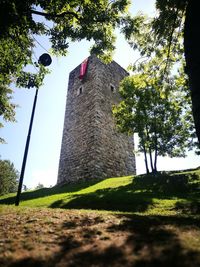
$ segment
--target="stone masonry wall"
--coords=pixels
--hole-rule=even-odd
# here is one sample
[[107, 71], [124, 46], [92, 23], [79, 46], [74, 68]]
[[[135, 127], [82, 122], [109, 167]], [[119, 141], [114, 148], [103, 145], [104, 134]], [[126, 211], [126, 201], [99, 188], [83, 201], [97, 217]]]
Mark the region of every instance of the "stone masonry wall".
[[70, 74], [69, 79], [67, 99], [65, 117], [61, 150], [58, 177], [57, 183], [74, 182], [81, 179], [84, 180], [96, 178], [101, 179], [111, 177], [134, 174], [135, 172], [135, 157], [133, 152], [134, 148], [133, 138], [120, 133], [116, 129], [112, 115], [112, 105], [119, 102], [120, 99], [118, 91], [119, 81], [129, 74], [115, 62], [106, 65], [94, 56], [90, 56], [86, 75], [82, 81], [79, 78], [80, 65], [73, 70]]

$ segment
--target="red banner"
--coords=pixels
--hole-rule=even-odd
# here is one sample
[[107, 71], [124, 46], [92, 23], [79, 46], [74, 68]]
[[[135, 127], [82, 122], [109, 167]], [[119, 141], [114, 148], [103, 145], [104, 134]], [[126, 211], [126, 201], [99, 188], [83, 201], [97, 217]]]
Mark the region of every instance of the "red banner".
[[86, 59], [81, 63], [80, 72], [79, 79], [83, 79], [84, 75], [85, 76], [87, 68], [88, 62], [88, 58]]

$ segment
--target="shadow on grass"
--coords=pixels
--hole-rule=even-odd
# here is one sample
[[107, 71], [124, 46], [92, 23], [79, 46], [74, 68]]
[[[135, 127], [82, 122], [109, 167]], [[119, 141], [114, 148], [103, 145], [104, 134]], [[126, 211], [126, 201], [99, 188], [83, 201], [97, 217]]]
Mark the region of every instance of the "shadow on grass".
[[[196, 206], [199, 206], [199, 199], [200, 195], [199, 186], [199, 176], [194, 174], [190, 176], [182, 174], [179, 174], [171, 176], [164, 173], [165, 174], [153, 175], [143, 175], [135, 177], [131, 183], [125, 186], [114, 188], [110, 188], [98, 190], [94, 192], [86, 194], [74, 194], [73, 197], [67, 200], [63, 199], [56, 201], [49, 206], [52, 208], [81, 209], [93, 209], [114, 211], [131, 212], [143, 212], [150, 208], [154, 205], [153, 200], [154, 198], [163, 199], [168, 199], [181, 198], [185, 200], [182, 205], [189, 203], [196, 203]], [[196, 208], [197, 214], [199, 209]], [[193, 208], [193, 213], [195, 210]], [[175, 208], [178, 210], [178, 207]]]
[[134, 212], [143, 212], [148, 209], [151, 204], [152, 206], [152, 196], [147, 193], [138, 193], [131, 191], [129, 191], [130, 187], [128, 186], [124, 186], [116, 189], [111, 189], [97, 190], [97, 192], [80, 195], [74, 195], [66, 204], [64, 199], [56, 201], [49, 206], [52, 208], [77, 209], [86, 209], [105, 210], [111, 211]]
[[[85, 188], [89, 187], [100, 182], [100, 180], [93, 180], [91, 181], [83, 181], [76, 183], [60, 185], [57, 185], [51, 188], [44, 188], [32, 191], [28, 191], [24, 192], [21, 193], [20, 201], [24, 201], [29, 200], [40, 198], [54, 195], [59, 194], [74, 192], [78, 191]], [[0, 204], [14, 204], [16, 196], [11, 196], [13, 197], [7, 197], [0, 199]]]
[[179, 201], [175, 204], [175, 208], [174, 209], [180, 213], [185, 214], [195, 215], [195, 214], [199, 215], [200, 213], [200, 199], [188, 199], [183, 201]]
[[159, 193], [171, 196], [175, 195], [182, 195], [193, 192], [199, 192], [200, 186], [200, 176], [194, 173], [184, 174], [185, 173], [179, 174], [173, 174], [171, 175], [167, 173], [163, 172], [162, 172], [155, 175], [140, 175], [136, 177], [133, 181], [133, 186], [135, 190], [146, 190], [149, 192], [153, 192], [157, 194]]
[[[21, 201], [35, 199], [58, 194], [73, 192], [73, 195], [69, 195], [53, 202], [49, 207], [53, 208], [76, 209], [95, 209], [112, 211], [135, 212], [143, 212], [150, 208], [154, 205], [153, 200], [154, 198], [161, 199], [170, 199], [179, 198], [184, 199], [174, 208], [183, 212], [190, 213], [190, 206], [191, 208], [191, 212], [197, 214], [200, 209], [199, 207], [200, 191], [200, 180], [198, 175], [193, 172], [188, 174], [180, 173], [171, 175], [166, 173], [160, 173], [157, 175], [142, 175], [134, 177], [131, 183], [126, 185], [113, 188], [100, 189], [90, 193], [79, 194], [75, 192], [84, 188], [88, 188], [93, 185], [99, 183], [100, 181], [95, 180], [87, 182], [80, 182], [76, 184], [70, 184], [58, 187], [41, 189], [31, 192], [24, 192], [21, 196]], [[0, 204], [14, 204], [15, 197], [11, 197], [0, 200]]]
[[[21, 266], [31, 267], [34, 266], [44, 267], [63, 266], [73, 267], [82, 266], [97, 266], [102, 267], [107, 266], [120, 267], [118, 266], [135, 267], [167, 267], [171, 266], [178, 267], [196, 267], [200, 266], [200, 251], [197, 247], [183, 244], [182, 239], [184, 238], [183, 234], [188, 230], [191, 234], [193, 228], [195, 228], [194, 239], [198, 229], [198, 234], [200, 237], [200, 221], [193, 219], [156, 216], [141, 216], [133, 215], [127, 216], [117, 215], [114, 217], [121, 221], [118, 223], [115, 219], [108, 222], [103, 221], [97, 222], [94, 217], [88, 222], [88, 218], [86, 215], [81, 219], [74, 221], [73, 227], [69, 227], [69, 219], [62, 223], [62, 230], [66, 229], [68, 234], [64, 235], [58, 233], [58, 241], [60, 245], [60, 249], [44, 259], [32, 258], [30, 257], [13, 263], [9, 265], [6, 261], [4, 266], [14, 267]], [[70, 234], [70, 228], [76, 229], [76, 235]], [[94, 231], [94, 227], [103, 232]], [[103, 229], [101, 223], [104, 224]]]

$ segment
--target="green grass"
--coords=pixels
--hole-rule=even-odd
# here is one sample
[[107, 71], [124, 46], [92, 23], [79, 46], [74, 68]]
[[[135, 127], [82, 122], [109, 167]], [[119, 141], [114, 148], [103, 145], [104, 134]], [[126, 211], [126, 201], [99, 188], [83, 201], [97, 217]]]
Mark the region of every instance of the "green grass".
[[[111, 178], [101, 181], [93, 180], [89, 182], [80, 182], [76, 184], [70, 184], [60, 187], [46, 188], [22, 193], [21, 198], [20, 206], [33, 207], [64, 208], [62, 209], [89, 209], [116, 212], [129, 212], [137, 214], [152, 215], [163, 215], [167, 216], [171, 215], [192, 216], [197, 216], [200, 212], [200, 170], [192, 170], [194, 171], [161, 173], [155, 176], [151, 175], [143, 175], [132, 177], [125, 177]], [[0, 197], [0, 205], [10, 204], [14, 204], [15, 198], [15, 194], [11, 194]]]
[[96, 180], [65, 185], [61, 187], [47, 188], [22, 193], [19, 207], [14, 206], [15, 194], [11, 194], [0, 197], [0, 246], [0, 265], [7, 267], [28, 266], [66, 266], [66, 261], [71, 266], [146, 266], [150, 267], [155, 266], [195, 267], [200, 265], [200, 169], [191, 171], [160, 173], [156, 176], [146, 175], [112, 178], [101, 181]]

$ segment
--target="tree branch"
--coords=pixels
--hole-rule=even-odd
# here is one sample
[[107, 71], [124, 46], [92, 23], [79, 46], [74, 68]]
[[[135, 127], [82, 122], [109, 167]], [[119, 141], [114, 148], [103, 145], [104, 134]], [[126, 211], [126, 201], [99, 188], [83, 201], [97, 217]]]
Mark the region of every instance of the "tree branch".
[[51, 13], [47, 13], [34, 10], [31, 10], [31, 13], [37, 15], [43, 16], [47, 18], [57, 18], [61, 17], [61, 18], [65, 16], [66, 15], [71, 15], [78, 19], [79, 21], [79, 15], [78, 17], [77, 13], [71, 11], [67, 11], [59, 14]]
[[[173, 23], [171, 32], [169, 34], [169, 41], [168, 46], [167, 59], [165, 67], [163, 74], [164, 76], [166, 71], [167, 71], [168, 63], [170, 58], [171, 48], [173, 40], [173, 35], [175, 31], [175, 25], [177, 20], [179, 9], [177, 6], [176, 17], [175, 16], [174, 21]], [[183, 9], [182, 15], [184, 14], [184, 10]], [[181, 22], [179, 26], [180, 28], [181, 24]]]

